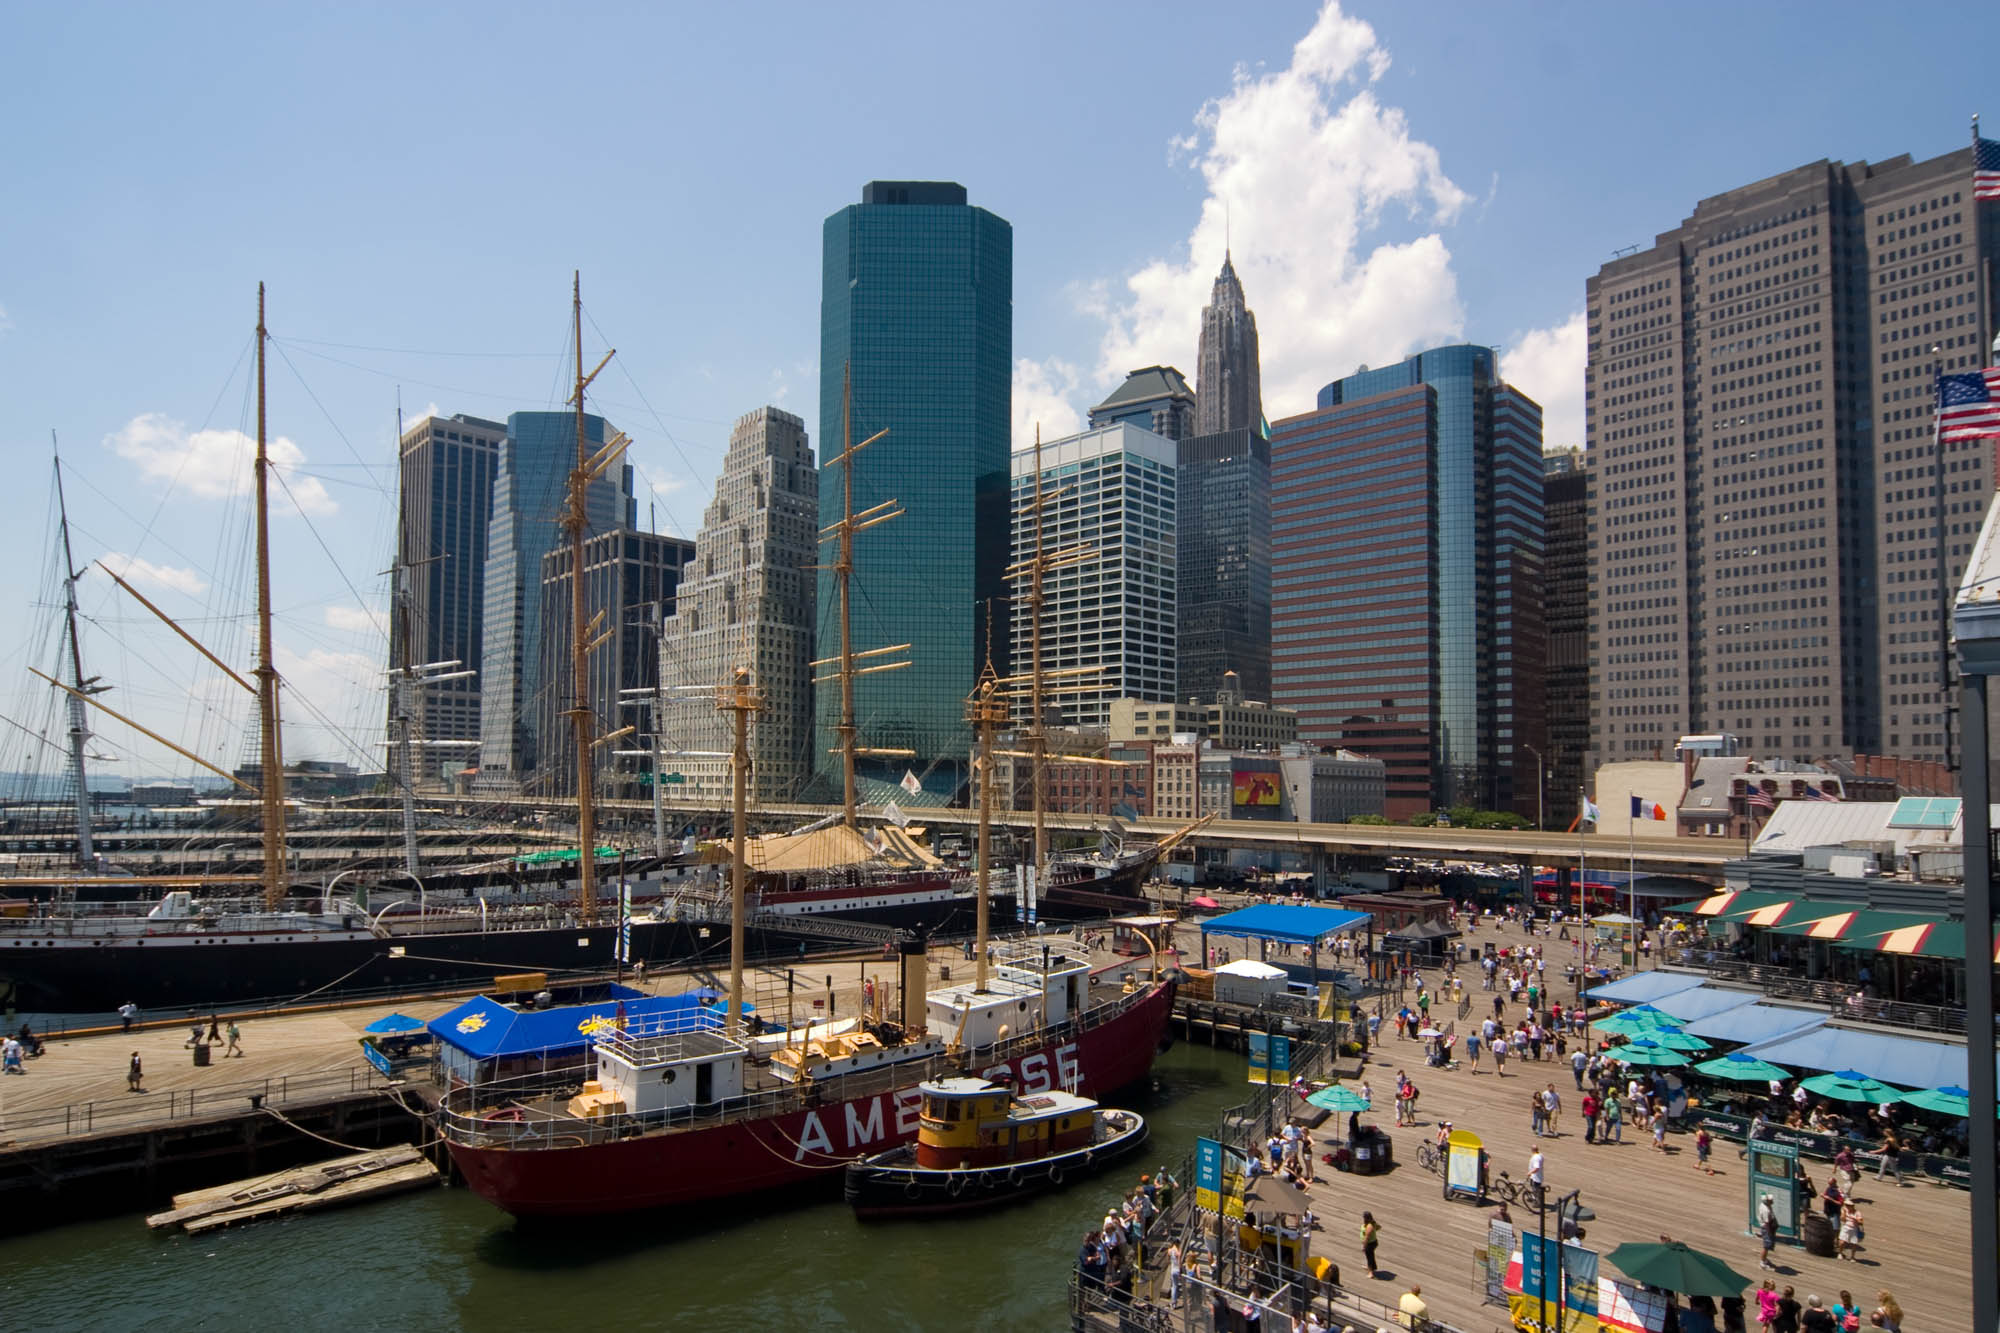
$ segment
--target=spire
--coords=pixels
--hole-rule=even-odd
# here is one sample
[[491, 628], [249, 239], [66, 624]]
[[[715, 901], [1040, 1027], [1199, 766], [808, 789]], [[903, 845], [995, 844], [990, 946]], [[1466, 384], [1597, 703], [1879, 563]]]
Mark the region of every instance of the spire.
[[1197, 434], [1209, 434], [1237, 428], [1257, 428], [1263, 420], [1256, 325], [1226, 244], [1224, 264], [1216, 279], [1210, 304], [1203, 310], [1197, 369]]

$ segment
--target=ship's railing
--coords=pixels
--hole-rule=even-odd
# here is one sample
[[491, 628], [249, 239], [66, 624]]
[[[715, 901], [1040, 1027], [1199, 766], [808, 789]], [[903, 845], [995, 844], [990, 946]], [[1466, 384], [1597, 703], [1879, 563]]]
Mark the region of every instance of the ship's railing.
[[276, 1076], [221, 1087], [168, 1090], [112, 1101], [89, 1101], [28, 1113], [0, 1115], [0, 1135], [21, 1142], [144, 1129], [161, 1122], [240, 1113], [253, 1107], [322, 1102], [336, 1096], [384, 1090], [395, 1082], [368, 1064], [310, 1074]]
[[[441, 1133], [451, 1141], [474, 1146], [536, 1148], [599, 1143], [658, 1130], [749, 1119], [872, 1095], [910, 1083], [913, 1069], [919, 1080], [948, 1076], [1013, 1060], [1068, 1036], [1096, 1028], [1148, 1000], [1148, 988], [1091, 1005], [1066, 1024], [1021, 1035], [993, 1045], [878, 1066], [829, 1079], [779, 1086], [718, 1103], [579, 1119], [545, 1109], [580, 1092], [585, 1071], [573, 1069], [453, 1088], [441, 1101], [438, 1112]], [[521, 1113], [499, 1118], [495, 1112]]]

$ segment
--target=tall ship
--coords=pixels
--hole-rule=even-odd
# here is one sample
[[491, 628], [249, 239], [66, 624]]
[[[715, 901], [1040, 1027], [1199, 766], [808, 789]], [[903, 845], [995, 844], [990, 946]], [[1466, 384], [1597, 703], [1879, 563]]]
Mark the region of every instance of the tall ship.
[[[978, 905], [973, 978], [932, 990], [923, 939], [904, 937], [895, 1004], [879, 1003], [859, 1020], [769, 1033], [745, 1019], [743, 913], [735, 913], [726, 1021], [720, 1031], [615, 1026], [598, 1037], [591, 1070], [453, 1087], [439, 1105], [440, 1132], [469, 1187], [507, 1212], [526, 1218], [590, 1216], [662, 1208], [819, 1182], [831, 1190], [850, 1161], [914, 1141], [925, 1083], [962, 1075], [1005, 1081], [1027, 1093], [1062, 1091], [1084, 1096], [1112, 1092], [1145, 1076], [1166, 1037], [1173, 987], [1155, 965], [1144, 980], [1118, 966], [1098, 974], [1077, 942], [1056, 936], [989, 947], [990, 816], [993, 732], [1007, 721], [1007, 705], [989, 669], [967, 707], [979, 737]], [[760, 705], [741, 671], [721, 703], [735, 718], [732, 892], [740, 910], [746, 890], [746, 720]]]

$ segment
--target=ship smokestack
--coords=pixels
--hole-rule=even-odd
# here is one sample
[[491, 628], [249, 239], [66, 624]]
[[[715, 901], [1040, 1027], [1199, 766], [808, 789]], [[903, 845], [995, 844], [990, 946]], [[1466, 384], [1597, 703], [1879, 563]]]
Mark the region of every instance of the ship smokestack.
[[922, 936], [906, 932], [899, 938], [897, 946], [901, 968], [902, 1023], [906, 1031], [913, 1033], [924, 1032], [927, 1027], [926, 1017], [928, 980], [926, 942]]

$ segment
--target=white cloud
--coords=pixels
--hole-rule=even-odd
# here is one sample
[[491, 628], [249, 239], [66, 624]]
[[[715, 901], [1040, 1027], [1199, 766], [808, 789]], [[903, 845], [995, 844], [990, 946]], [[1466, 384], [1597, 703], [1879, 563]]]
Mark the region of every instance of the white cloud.
[[402, 422], [402, 429], [406, 434], [412, 428], [429, 419], [442, 416], [441, 410], [437, 402], [433, 401], [413, 414], [405, 415]]
[[12, 322], [4, 306], [0, 306], [0, 335], [12, 330], [13, 326]]
[[191, 596], [198, 596], [207, 590], [209, 584], [192, 569], [155, 563], [123, 553], [109, 552], [100, 557], [103, 565], [138, 588], [175, 591]]
[[328, 627], [338, 631], [358, 633], [387, 633], [387, 619], [379, 609], [361, 606], [337, 604], [326, 606], [323, 610], [323, 620]]
[[365, 766], [380, 766], [383, 752], [375, 744], [383, 734], [384, 695], [380, 655], [315, 648], [301, 655], [280, 645], [275, 648], [275, 662], [290, 700], [283, 710], [287, 757], [337, 759]]
[[[199, 498], [216, 499], [249, 493], [253, 485], [254, 438], [240, 431], [207, 429], [190, 432], [184, 424], [159, 413], [146, 413], [134, 418], [104, 441], [117, 455], [137, 465], [144, 479], [183, 488]], [[268, 441], [267, 453], [284, 481], [283, 489], [273, 488], [273, 513], [291, 510], [283, 495], [286, 490], [307, 515], [332, 514], [338, 507], [321, 482], [296, 471], [305, 461], [304, 450], [282, 435]]]
[[1536, 400], [1544, 411], [1544, 443], [1550, 447], [1584, 444], [1584, 374], [1586, 359], [1586, 320], [1580, 309], [1557, 326], [1520, 333], [1502, 350], [1500, 372], [1504, 379]]
[[1014, 366], [1012, 393], [1012, 442], [1015, 450], [1032, 447], [1038, 426], [1045, 442], [1075, 433], [1083, 429], [1084, 417], [1071, 401], [1079, 387], [1080, 376], [1076, 367], [1056, 357], [1040, 361], [1019, 357]]
[[1191, 162], [1207, 189], [1183, 256], [1153, 260], [1110, 291], [1087, 289], [1078, 306], [1107, 320], [1095, 375], [1106, 390], [1133, 368], [1158, 363], [1182, 366], [1193, 380], [1201, 311], [1228, 248], [1259, 324], [1264, 407], [1271, 419], [1312, 409], [1318, 387], [1362, 363], [1380, 364], [1460, 335], [1464, 321], [1449, 251], [1435, 230], [1400, 241], [1378, 237], [1386, 222], [1410, 219], [1420, 228], [1448, 225], [1470, 198], [1442, 172], [1436, 148], [1413, 138], [1404, 113], [1379, 101], [1373, 88], [1390, 64], [1371, 27], [1328, 2], [1283, 69], [1259, 74], [1239, 65], [1231, 91], [1200, 108], [1193, 131], [1170, 144], [1170, 160]]

